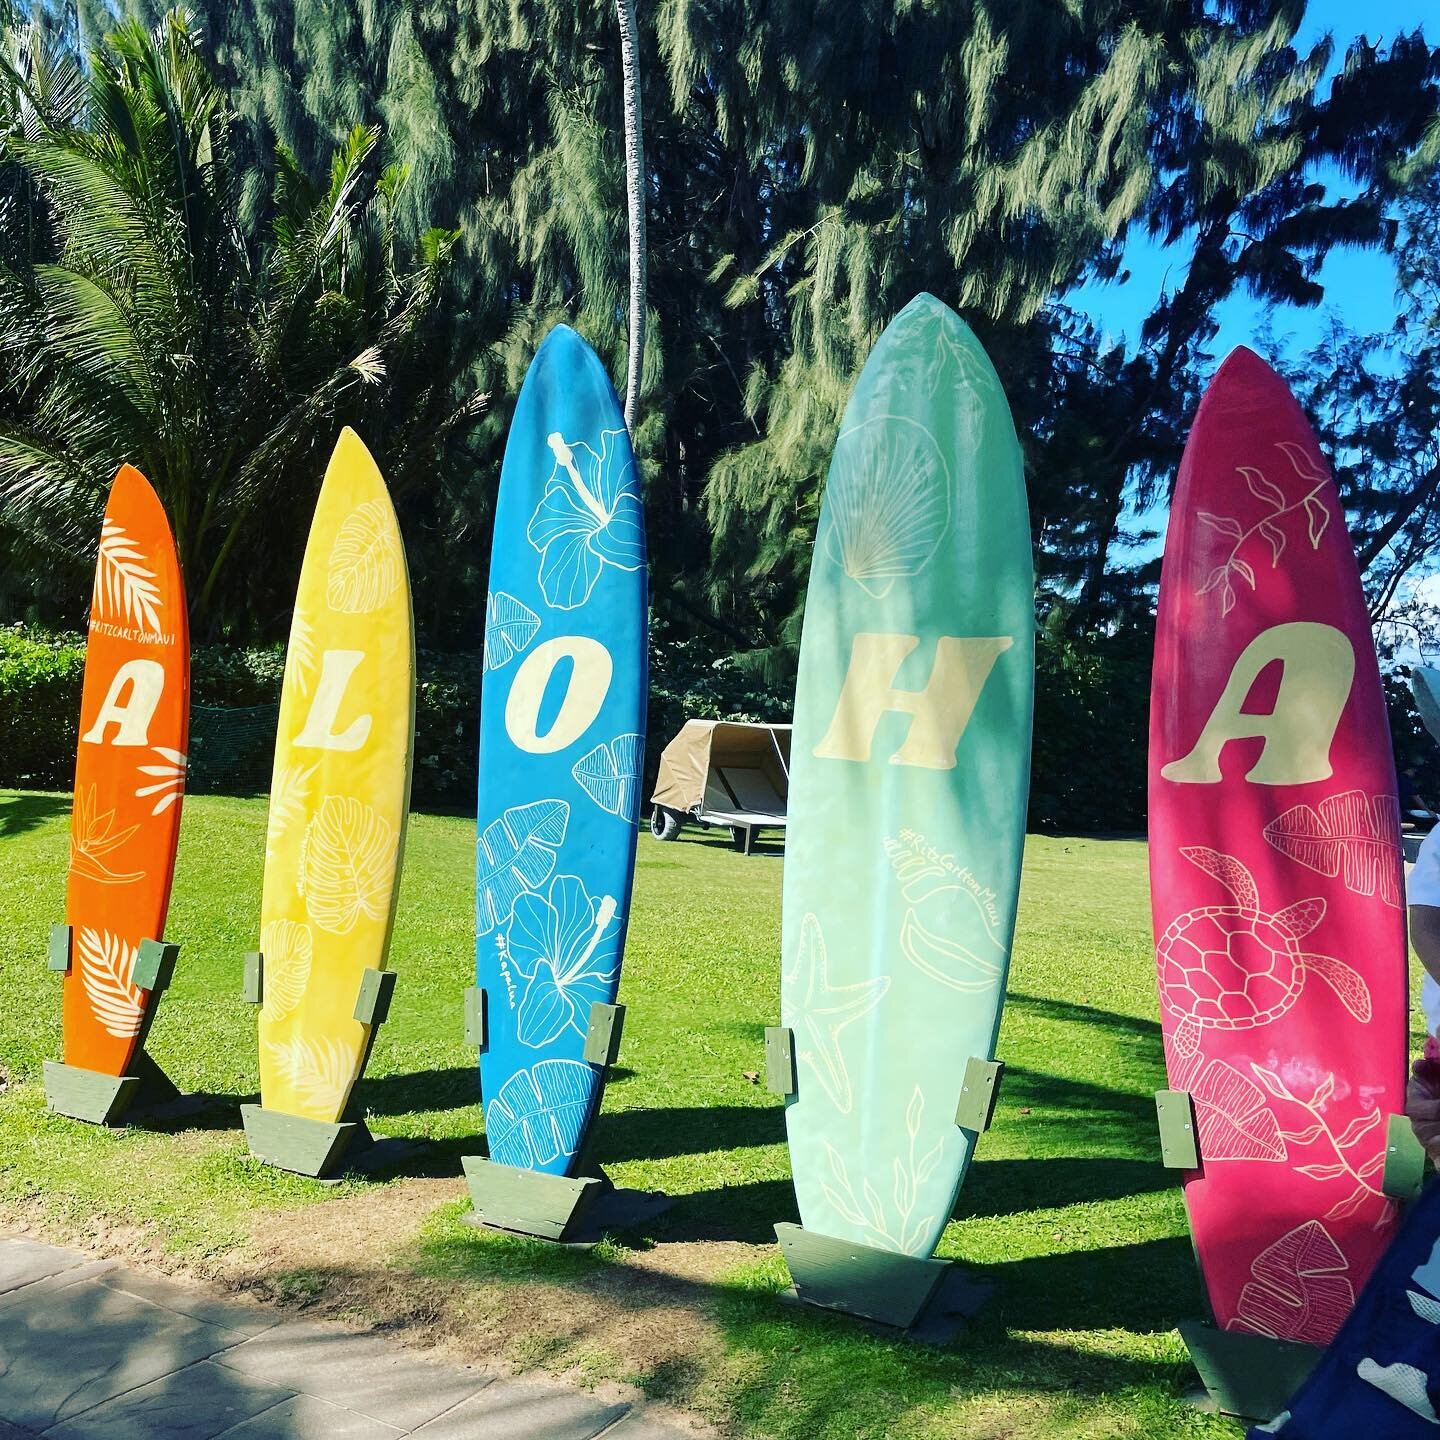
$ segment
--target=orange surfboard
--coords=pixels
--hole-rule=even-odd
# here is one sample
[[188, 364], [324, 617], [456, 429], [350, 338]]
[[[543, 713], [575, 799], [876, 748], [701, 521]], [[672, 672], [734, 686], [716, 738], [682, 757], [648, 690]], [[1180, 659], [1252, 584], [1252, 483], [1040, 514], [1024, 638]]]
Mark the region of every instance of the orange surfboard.
[[71, 963], [63, 989], [64, 1061], [71, 1066], [115, 1076], [127, 1073], [149, 1016], [153, 995], [131, 981], [141, 941], [161, 939], [170, 897], [185, 776], [189, 705], [189, 639], [183, 584], [173, 536], [160, 500], [142, 473], [126, 464], [115, 475], [104, 515], [89, 622], [73, 804], [66, 916], [71, 932]]

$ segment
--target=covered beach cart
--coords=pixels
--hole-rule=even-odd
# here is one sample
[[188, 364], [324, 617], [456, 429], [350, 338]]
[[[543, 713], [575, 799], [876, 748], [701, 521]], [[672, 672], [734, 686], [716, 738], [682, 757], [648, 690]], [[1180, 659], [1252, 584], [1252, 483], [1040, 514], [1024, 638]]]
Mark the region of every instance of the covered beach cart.
[[790, 725], [690, 719], [662, 753], [652, 804], [651, 831], [660, 840], [674, 840], [688, 820], [707, 827], [728, 827], [737, 847], [750, 855], [756, 835], [763, 830], [785, 828], [789, 785]]

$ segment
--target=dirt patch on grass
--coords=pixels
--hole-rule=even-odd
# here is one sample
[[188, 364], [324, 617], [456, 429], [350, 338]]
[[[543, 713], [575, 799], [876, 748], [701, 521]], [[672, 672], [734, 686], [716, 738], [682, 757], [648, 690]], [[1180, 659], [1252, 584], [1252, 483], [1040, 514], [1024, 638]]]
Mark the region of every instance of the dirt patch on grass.
[[460, 1202], [464, 1189], [453, 1179], [408, 1179], [318, 1204], [254, 1214], [249, 1243], [219, 1259], [209, 1277], [266, 1302], [301, 1308], [306, 1314], [379, 1329], [402, 1343], [432, 1349], [445, 1358], [511, 1373], [540, 1369], [604, 1390], [624, 1381], [654, 1400], [690, 1413], [705, 1407], [700, 1387], [721, 1359], [725, 1345], [715, 1316], [718, 1279], [768, 1253], [762, 1247], [730, 1242], [677, 1242], [636, 1250], [608, 1248], [593, 1254], [467, 1231], [435, 1213]]

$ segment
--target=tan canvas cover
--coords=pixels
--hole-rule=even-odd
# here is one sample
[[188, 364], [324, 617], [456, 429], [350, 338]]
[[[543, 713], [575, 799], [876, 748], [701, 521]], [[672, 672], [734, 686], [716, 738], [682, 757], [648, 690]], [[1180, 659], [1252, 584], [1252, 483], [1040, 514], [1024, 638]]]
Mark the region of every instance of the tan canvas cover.
[[731, 809], [778, 809], [782, 814], [788, 795], [790, 726], [730, 721], [690, 720], [662, 752], [653, 803], [686, 813], [700, 808]]

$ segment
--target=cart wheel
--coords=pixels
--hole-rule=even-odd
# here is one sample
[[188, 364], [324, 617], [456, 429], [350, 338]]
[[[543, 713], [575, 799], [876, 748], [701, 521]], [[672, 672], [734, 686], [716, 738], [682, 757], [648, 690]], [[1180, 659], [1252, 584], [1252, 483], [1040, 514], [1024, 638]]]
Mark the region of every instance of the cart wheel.
[[673, 810], [658, 805], [653, 808], [650, 826], [651, 833], [657, 840], [670, 841], [678, 837], [683, 823], [681, 817]]

